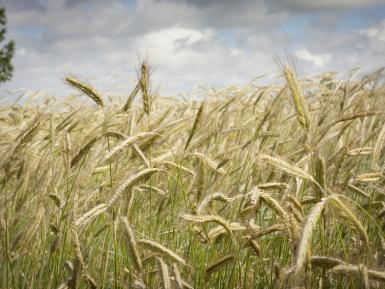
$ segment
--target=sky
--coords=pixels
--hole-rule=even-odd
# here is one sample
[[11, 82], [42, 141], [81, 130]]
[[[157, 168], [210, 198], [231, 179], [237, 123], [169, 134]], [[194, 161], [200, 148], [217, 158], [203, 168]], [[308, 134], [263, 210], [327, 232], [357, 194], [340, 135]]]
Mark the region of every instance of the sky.
[[64, 95], [72, 91], [63, 84], [64, 76], [70, 74], [90, 82], [102, 92], [128, 93], [137, 78], [139, 61], [146, 57], [151, 65], [153, 89], [172, 95], [192, 91], [199, 86], [220, 88], [232, 85], [242, 85], [260, 75], [266, 75], [267, 80], [281, 73], [275, 57], [283, 59], [286, 53], [295, 59], [295, 64], [299, 77], [333, 71], [344, 73], [358, 66], [364, 73], [385, 66], [385, 0], [325, 0], [321, 1], [291, 0], [205, 0], [4, 0], [0, 0], [0, 5], [6, 8], [7, 20], [7, 38], [16, 41], [16, 53], [13, 60], [14, 75], [11, 81], [0, 86], [0, 90], [9, 92], [30, 91], [38, 90], [47, 94]]

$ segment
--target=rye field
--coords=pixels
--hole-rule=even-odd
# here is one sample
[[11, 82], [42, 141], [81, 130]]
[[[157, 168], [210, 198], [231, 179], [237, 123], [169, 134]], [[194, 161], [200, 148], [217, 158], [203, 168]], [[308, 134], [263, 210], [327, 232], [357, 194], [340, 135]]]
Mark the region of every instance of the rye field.
[[282, 67], [282, 83], [266, 86], [251, 82], [242, 87], [202, 90], [198, 100], [162, 96], [152, 91], [148, 64], [144, 61], [140, 66], [138, 81], [124, 99], [117, 99], [100, 94], [91, 84], [70, 76], [63, 79], [71, 96], [63, 100], [48, 99], [39, 105], [27, 101], [0, 106], [0, 288], [114, 288], [162, 289], [213, 288], [385, 288], [385, 177], [384, 173], [385, 149], [385, 87], [383, 70], [378, 70], [366, 76], [341, 79], [330, 73], [299, 80], [289, 66]]

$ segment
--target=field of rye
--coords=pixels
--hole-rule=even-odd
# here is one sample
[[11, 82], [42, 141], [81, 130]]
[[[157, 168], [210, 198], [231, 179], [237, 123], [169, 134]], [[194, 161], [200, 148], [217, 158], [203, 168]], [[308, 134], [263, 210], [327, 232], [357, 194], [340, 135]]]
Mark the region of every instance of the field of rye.
[[298, 80], [289, 65], [282, 67], [282, 85], [258, 86], [255, 81], [241, 87], [202, 91], [203, 97], [196, 101], [161, 96], [151, 91], [148, 63], [143, 62], [140, 67], [138, 83], [124, 101], [110, 100], [100, 94], [89, 84], [72, 77], [64, 78], [74, 95], [64, 100], [48, 99], [40, 106], [26, 101], [22, 104], [4, 105], [0, 108], [0, 288], [164, 288], [358, 288], [385, 288], [385, 174], [385, 94], [384, 75], [381, 69], [365, 77], [340, 80], [330, 73], [307, 79]]

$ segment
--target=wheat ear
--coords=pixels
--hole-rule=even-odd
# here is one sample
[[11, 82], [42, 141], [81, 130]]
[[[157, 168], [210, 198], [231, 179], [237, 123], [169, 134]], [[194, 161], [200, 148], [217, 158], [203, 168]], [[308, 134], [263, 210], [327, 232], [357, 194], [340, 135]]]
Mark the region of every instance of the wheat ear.
[[318, 222], [327, 203], [327, 198], [323, 199], [313, 207], [308, 216], [305, 223], [299, 245], [296, 258], [296, 266], [295, 275], [299, 275], [303, 268], [305, 264], [308, 252], [310, 249], [311, 244], [311, 240], [315, 227]]
[[187, 265], [187, 262], [181, 257], [175, 253], [173, 251], [158, 243], [153, 241], [144, 239], [140, 239], [138, 242], [140, 246], [144, 247], [151, 250], [162, 254], [183, 265]]
[[115, 191], [113, 195], [109, 201], [107, 203], [107, 207], [109, 207], [120, 197], [121, 193], [125, 191], [132, 186], [137, 182], [140, 180], [149, 176], [156, 172], [158, 172], [165, 171], [160, 169], [155, 168], [151, 168], [149, 169], [145, 169], [140, 171], [133, 175], [130, 175]]
[[375, 170], [379, 170], [380, 167], [379, 162], [382, 148], [384, 147], [385, 141], [385, 123], [384, 123], [378, 136], [373, 150], [372, 161], [372, 168]]
[[134, 264], [136, 269], [139, 273], [143, 271], [143, 267], [138, 248], [135, 236], [133, 231], [128, 221], [127, 217], [121, 217], [121, 223], [122, 223], [125, 230], [125, 232], [129, 242], [129, 248], [134, 261]]
[[307, 132], [309, 131], [310, 123], [309, 110], [307, 106], [307, 104], [298, 84], [294, 73], [290, 68], [289, 66], [285, 66], [283, 70], [283, 74], [286, 81], [290, 90], [294, 103], [296, 112], [297, 114], [297, 118], [299, 122], [303, 129]]
[[233, 237], [233, 234], [230, 225], [230, 223], [226, 220], [219, 216], [213, 215], [197, 215], [183, 214], [181, 217], [186, 220], [194, 223], [203, 224], [209, 222], [213, 222], [218, 224], [225, 228], [231, 237]]
[[195, 153], [189, 153], [188, 155], [196, 156], [202, 163], [206, 165], [210, 168], [218, 173], [222, 174], [226, 174], [226, 172], [223, 168], [219, 167], [218, 169], [218, 162], [212, 159], [208, 156], [202, 153], [198, 152], [193, 152]]
[[187, 140], [185, 146], [184, 150], [186, 151], [196, 131], [201, 120], [202, 113], [204, 108], [204, 102], [202, 102], [199, 108], [197, 113], [191, 130]]
[[145, 112], [148, 116], [150, 112], [150, 108], [149, 89], [149, 68], [148, 64], [146, 60], [144, 60], [141, 65], [141, 69], [140, 80], [139, 80], [141, 91], [142, 91], [143, 105], [144, 112]]
[[213, 272], [217, 271], [222, 267], [231, 262], [235, 260], [235, 256], [233, 255], [227, 255], [212, 263], [207, 266], [206, 265], [205, 271], [206, 277], [209, 277]]
[[137, 182], [142, 179], [156, 172], [163, 171], [165, 170], [154, 168], [150, 169], [145, 169], [136, 173], [136, 174], [129, 176], [115, 191], [112, 197], [105, 203], [100, 204], [96, 206], [84, 214], [75, 221], [77, 226], [83, 225], [87, 223], [94, 218], [99, 215], [106, 211], [110, 207], [111, 207], [120, 196], [123, 192], [132, 186]]
[[334, 211], [337, 214], [345, 221], [347, 225], [355, 230], [360, 234], [361, 238], [365, 243], [367, 245], [369, 245], [369, 239], [366, 231], [362, 224], [357, 218], [353, 212], [349, 209], [347, 205], [342, 202], [336, 195], [332, 195], [328, 197], [333, 205], [338, 209]]
[[162, 258], [157, 258], [159, 266], [160, 275], [161, 275], [162, 284], [162, 288], [165, 289], [171, 289], [171, 280], [169, 271], [168, 267]]
[[137, 95], [141, 88], [140, 81], [138, 81], [138, 82], [133, 90], [129, 96], [122, 110], [125, 112], [129, 109], [136, 95]]
[[151, 132], [141, 132], [133, 136], [131, 136], [121, 142], [111, 149], [106, 156], [105, 159], [107, 161], [115, 159], [118, 155], [120, 153], [125, 149], [130, 146], [134, 144], [138, 141], [148, 136], [153, 136], [158, 134]]
[[23, 134], [18, 137], [18, 139], [9, 156], [4, 162], [2, 166], [5, 170], [9, 170], [8, 169], [11, 164], [16, 158], [20, 152], [24, 149], [27, 144], [32, 141], [32, 140], [37, 133], [39, 128], [41, 124], [41, 121], [39, 117], [36, 117], [34, 120], [28, 127]]
[[72, 167], [76, 165], [81, 159], [84, 156], [91, 150], [92, 146], [96, 143], [99, 138], [100, 137], [95, 137], [90, 140], [84, 145], [82, 146], [72, 159], [70, 165], [70, 167]]
[[87, 96], [93, 100], [96, 104], [102, 107], [104, 107], [104, 102], [101, 96], [91, 85], [84, 83], [77, 79], [73, 77], [69, 76], [65, 77], [65, 83], [70, 86], [82, 92]]

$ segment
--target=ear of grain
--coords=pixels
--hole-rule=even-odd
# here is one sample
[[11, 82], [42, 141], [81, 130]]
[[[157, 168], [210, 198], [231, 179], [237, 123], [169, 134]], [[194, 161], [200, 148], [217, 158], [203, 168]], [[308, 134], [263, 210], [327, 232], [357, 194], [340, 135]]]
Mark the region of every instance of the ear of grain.
[[257, 242], [257, 241], [250, 239], [248, 242], [248, 244], [254, 251], [257, 256], [260, 256], [261, 252], [261, 249], [258, 243]]
[[226, 171], [222, 168], [218, 167], [218, 163], [214, 160], [212, 159], [208, 156], [202, 153], [198, 152], [194, 152], [187, 155], [192, 155], [197, 157], [200, 160], [207, 166], [218, 173], [222, 174], [226, 174]]
[[363, 264], [360, 264], [359, 267], [359, 271], [360, 275], [361, 283], [363, 289], [370, 289], [369, 280], [368, 271], [367, 267]]
[[140, 239], [138, 242], [140, 246], [162, 254], [179, 263], [183, 265], [187, 265], [187, 262], [181, 257], [175, 253], [173, 251], [158, 243], [153, 241], [144, 239]]
[[202, 114], [204, 107], [204, 102], [202, 102], [199, 108], [197, 113], [191, 130], [186, 143], [185, 146], [184, 150], [186, 151], [197, 129], [201, 121]]
[[78, 258], [75, 258], [75, 260], [71, 278], [68, 282], [68, 287], [71, 289], [77, 289], [79, 285], [82, 272], [82, 268], [80, 262]]
[[280, 158], [274, 157], [272, 157], [268, 155], [262, 154], [258, 154], [258, 159], [274, 168], [292, 176], [301, 178], [312, 182], [318, 184], [314, 178], [304, 170]]
[[363, 182], [376, 182], [380, 180], [383, 176], [383, 173], [381, 172], [371, 172], [369, 173], [365, 173], [361, 174], [356, 177], [356, 181]]
[[107, 205], [103, 203], [96, 206], [87, 212], [77, 219], [75, 223], [77, 227], [81, 226], [87, 223], [93, 218], [101, 214], [107, 210]]
[[[354, 265], [350, 264], [340, 264], [327, 271], [328, 274], [342, 274], [347, 276], [350, 277], [350, 276], [355, 277], [360, 277], [360, 271], [359, 266]], [[371, 270], [367, 270], [367, 275], [369, 280], [373, 280], [383, 282], [385, 282], [385, 273], [383, 272]]]
[[118, 144], [109, 151], [105, 158], [106, 162], [114, 159], [124, 150], [128, 147], [134, 144], [138, 141], [144, 139], [145, 137], [157, 135], [156, 133], [150, 132], [141, 132], [133, 136], [131, 136], [126, 139]]
[[[320, 154], [316, 153], [317, 154], [314, 154], [312, 159], [313, 163], [314, 177], [316, 181], [317, 181], [321, 188], [326, 189], [326, 173], [325, 162], [323, 158]], [[317, 192], [317, 198], [319, 199], [323, 196], [323, 191], [317, 186], [315, 188]]]
[[197, 215], [183, 214], [181, 217], [185, 220], [195, 223], [202, 224], [210, 222], [213, 222], [218, 224], [225, 228], [231, 237], [233, 237], [233, 234], [230, 225], [230, 223], [226, 220], [219, 216], [213, 215]]
[[334, 273], [335, 274], [342, 274], [350, 276], [354, 275], [357, 276], [359, 275], [359, 271], [358, 266], [356, 266], [349, 264], [341, 264], [334, 267], [330, 270], [327, 272], [330, 274]]
[[192, 169], [188, 169], [190, 168], [178, 164], [174, 162], [163, 160], [155, 159], [154, 158], [153, 163], [158, 163], [165, 166], [171, 168], [169, 167], [174, 168], [179, 171], [179, 170], [183, 172], [187, 173], [193, 176], [193, 178], [196, 174]]
[[98, 286], [95, 280], [92, 276], [87, 273], [86, 273], [85, 277], [88, 284], [91, 289], [97, 289], [98, 287]]
[[134, 261], [134, 264], [136, 269], [139, 273], [143, 271], [143, 267], [138, 248], [137, 244], [136, 239], [129, 223], [127, 217], [121, 217], [121, 223], [122, 223], [125, 230], [125, 232], [129, 242], [129, 248]]
[[160, 196], [165, 197], [167, 194], [167, 192], [157, 187], [149, 185], [141, 185], [140, 184], [139, 189], [143, 190], [141, 189], [153, 191], [160, 195]]
[[107, 137], [111, 137], [116, 138], [120, 140], [128, 138], [127, 137], [127, 136], [123, 134], [116, 131], [108, 130], [110, 131], [108, 131], [102, 136]]
[[380, 168], [380, 164], [379, 164], [381, 152], [384, 146], [385, 142], [385, 123], [384, 123], [379, 134], [378, 135], [377, 140], [374, 147], [373, 151], [372, 160], [372, 168], [375, 170], [379, 170]]
[[280, 182], [268, 182], [270, 183], [258, 184], [256, 187], [260, 189], [288, 189], [289, 187], [290, 186], [286, 183]]
[[138, 82], [133, 90], [129, 96], [124, 106], [123, 107], [123, 112], [125, 112], [130, 108], [133, 101], [136, 95], [137, 95], [141, 88], [141, 84], [139, 80]]
[[[356, 277], [360, 277], [360, 270], [359, 266], [354, 265], [350, 264], [342, 264], [334, 267], [326, 273], [331, 274], [341, 274], [345, 275], [349, 277], [351, 276]], [[385, 273], [383, 272], [371, 270], [367, 270], [367, 275], [369, 280], [373, 280], [383, 282], [385, 282]]]
[[213, 195], [212, 194], [208, 194], [207, 196], [203, 198], [201, 202], [199, 204], [197, 208], [196, 213], [199, 215], [201, 215], [209, 204], [211, 203]]
[[134, 174], [129, 176], [115, 191], [112, 197], [105, 203], [98, 205], [93, 208], [76, 220], [76, 225], [79, 226], [84, 225], [89, 222], [94, 218], [106, 211], [110, 207], [111, 207], [124, 191], [126, 190], [142, 179], [147, 177], [156, 172], [165, 171], [160, 169], [153, 168], [151, 169], [145, 169]]
[[90, 151], [94, 144], [98, 141], [99, 137], [93, 137], [92, 139], [88, 141], [85, 145], [82, 146], [72, 159], [70, 165], [71, 168], [75, 166], [82, 158], [84, 156]]
[[362, 224], [351, 210], [351, 209], [348, 208], [346, 204], [341, 201], [337, 196], [333, 195], [330, 195], [332, 196], [329, 196], [330, 202], [337, 210], [334, 211], [337, 215], [341, 217], [345, 224], [346, 224], [351, 228], [359, 233], [362, 239], [366, 244], [367, 245], [369, 245], [369, 239], [366, 231]]
[[374, 116], [381, 113], [382, 112], [374, 111], [364, 111], [362, 112], [358, 112], [348, 115], [342, 116], [342, 117], [337, 119], [334, 121], [333, 121], [331, 125], [334, 125], [338, 123], [353, 120], [358, 118], [362, 118], [370, 116]]
[[143, 152], [138, 145], [134, 143], [135, 144], [132, 144], [133, 149], [135, 153], [142, 161], [147, 168], [151, 168], [151, 165], [149, 161], [146, 157]]
[[104, 107], [104, 102], [101, 96], [91, 85], [84, 83], [77, 79], [76, 78], [67, 76], [66, 78], [65, 76], [65, 83], [70, 86], [80, 91], [90, 98], [98, 105], [102, 107]]
[[254, 228], [252, 229], [250, 234], [250, 238], [255, 239], [256, 239], [269, 234], [272, 233], [287, 230], [286, 226], [285, 226], [282, 224], [275, 224], [268, 227], [262, 228]]
[[203, 213], [207, 206], [209, 206], [211, 202], [215, 200], [229, 203], [233, 202], [236, 199], [234, 198], [228, 197], [221, 193], [214, 193], [206, 196], [200, 203], [197, 209], [197, 214], [199, 215]]
[[175, 278], [175, 282], [177, 289], [184, 289], [183, 282], [183, 281], [180, 274], [179, 270], [176, 263], [173, 263], [173, 270]]
[[347, 152], [348, 155], [353, 156], [365, 155], [369, 155], [373, 153], [374, 149], [373, 147], [360, 147], [358, 148], [352, 149]]
[[311, 241], [315, 227], [319, 220], [327, 202], [327, 199], [323, 199], [314, 206], [308, 215], [306, 222], [303, 229], [300, 241], [297, 252], [296, 260], [296, 264], [295, 275], [298, 276], [302, 271], [306, 262], [307, 254], [310, 249], [311, 245]]
[[279, 203], [279, 202], [266, 193], [265, 193], [261, 191], [259, 193], [258, 191], [258, 196], [274, 211], [279, 215], [281, 219], [287, 230], [288, 234], [290, 240], [293, 241], [296, 239], [295, 235], [296, 235], [293, 230], [293, 225], [290, 221], [290, 217], [284, 209]]
[[362, 118], [370, 116], [374, 116], [383, 112], [371, 111], [363, 111], [365, 112], [360, 112], [340, 117], [325, 125], [325, 127], [320, 135], [319, 140], [320, 140], [326, 135], [329, 130], [337, 124], [341, 123], [342, 122], [346, 122], [345, 129], [350, 125], [352, 120], [359, 118]]
[[132, 186], [137, 182], [144, 178], [148, 177], [157, 172], [165, 171], [160, 169], [155, 168], [151, 168], [149, 169], [145, 169], [138, 172], [134, 174], [129, 176], [115, 191], [113, 195], [106, 205], [109, 207], [118, 199], [123, 192]]
[[165, 289], [171, 289], [171, 280], [169, 271], [168, 267], [162, 258], [157, 258], [159, 266], [160, 275], [161, 275], [162, 284], [162, 288]]
[[150, 73], [148, 64], [146, 60], [144, 60], [141, 64], [141, 69], [140, 80], [139, 80], [141, 91], [142, 91], [143, 105], [144, 112], [148, 115], [150, 114], [150, 110], [149, 81]]
[[235, 195], [232, 197], [230, 197], [220, 192], [217, 192], [212, 195], [212, 200], [218, 201], [226, 203], [231, 203], [238, 199], [242, 197], [242, 195], [240, 194]]
[[288, 201], [292, 204], [293, 204], [294, 207], [303, 217], [304, 213], [303, 208], [301, 204], [297, 198], [294, 198], [296, 197], [292, 195], [288, 195], [287, 198]]
[[[208, 232], [207, 237], [210, 239], [214, 240], [220, 236], [228, 232], [228, 228], [227, 230], [223, 225], [218, 225], [220, 226], [215, 227]], [[243, 231], [247, 230], [247, 227], [237, 222], [233, 222], [229, 224], [229, 228], [232, 232]]]
[[235, 256], [233, 255], [227, 255], [206, 266], [205, 270], [206, 278], [207, 278], [214, 272], [219, 270], [227, 264], [232, 262], [235, 260]]
[[72, 233], [74, 248], [76, 259], [76, 263], [75, 267], [78, 266], [78, 274], [81, 275], [83, 271], [87, 271], [85, 260], [82, 253], [81, 248], [80, 239], [78, 233], [78, 229], [76, 225], [77, 213], [79, 205], [79, 197], [78, 192], [74, 192], [72, 195], [72, 206], [71, 219], [71, 223], [70, 227], [72, 231]]
[[307, 104], [303, 95], [300, 89], [295, 76], [293, 72], [290, 68], [289, 66], [285, 66], [283, 70], [283, 74], [286, 81], [290, 90], [294, 103], [298, 121], [304, 130], [307, 132], [309, 131], [310, 123], [310, 119]]
[[27, 144], [31, 142], [35, 135], [36, 135], [41, 124], [41, 121], [39, 117], [36, 117], [34, 120], [28, 127], [23, 134], [18, 137], [18, 140], [14, 146], [10, 154], [3, 163], [2, 167], [7, 170], [9, 169], [9, 165], [14, 161], [20, 152], [24, 149]]
[[71, 140], [70, 136], [68, 132], [65, 132], [63, 148], [63, 156], [64, 166], [66, 173], [68, 173], [71, 167], [71, 160], [70, 162], [72, 147]]
[[365, 198], [370, 198], [370, 194], [369, 194], [363, 190], [358, 187], [353, 185], [354, 184], [348, 184], [348, 188], [352, 191]]
[[380, 271], [368, 270], [368, 274], [369, 278], [380, 282], [385, 282], [385, 273]]
[[345, 262], [339, 259], [331, 257], [325, 256], [311, 256], [311, 262], [312, 266], [320, 267], [328, 270], [338, 265], [342, 264], [346, 263]]

